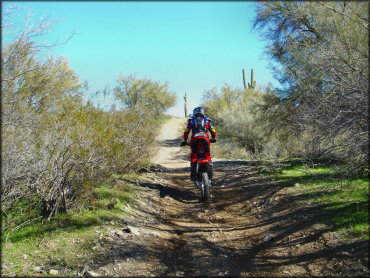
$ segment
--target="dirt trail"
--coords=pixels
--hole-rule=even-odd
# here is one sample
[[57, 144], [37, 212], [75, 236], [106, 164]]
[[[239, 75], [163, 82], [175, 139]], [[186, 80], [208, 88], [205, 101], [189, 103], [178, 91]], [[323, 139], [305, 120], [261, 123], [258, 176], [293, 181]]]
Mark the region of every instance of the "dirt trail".
[[[292, 196], [284, 186], [279, 186], [259, 174], [260, 167], [247, 162], [214, 160], [215, 173], [211, 190], [212, 201], [209, 207], [205, 207], [200, 198], [200, 192], [192, 183], [189, 178], [188, 148], [179, 148], [180, 137], [186, 122], [185, 119], [173, 119], [166, 124], [158, 136], [160, 146], [159, 151], [153, 162], [162, 165], [166, 170], [147, 174], [147, 182], [137, 183], [140, 188], [134, 208], [128, 210], [122, 223], [114, 223], [110, 231], [117, 231], [114, 239], [102, 243], [105, 249], [103, 257], [95, 259], [94, 270], [102, 275], [135, 276], [267, 276], [286, 276], [309, 275], [321, 276], [344, 275], [369, 275], [364, 263], [362, 243], [340, 243], [333, 233], [319, 224], [320, 211], [326, 209], [321, 207], [299, 208], [294, 201], [297, 196]], [[119, 229], [128, 224], [134, 227], [133, 233], [120, 233]], [[354, 250], [350, 254], [347, 250]]]
[[181, 150], [179, 146], [179, 137], [183, 132], [186, 125], [186, 119], [179, 119], [173, 118], [166, 123], [161, 130], [156, 139], [159, 143], [159, 149], [156, 156], [153, 158], [152, 162], [163, 166], [169, 169], [177, 169], [188, 166], [188, 159], [180, 155]]

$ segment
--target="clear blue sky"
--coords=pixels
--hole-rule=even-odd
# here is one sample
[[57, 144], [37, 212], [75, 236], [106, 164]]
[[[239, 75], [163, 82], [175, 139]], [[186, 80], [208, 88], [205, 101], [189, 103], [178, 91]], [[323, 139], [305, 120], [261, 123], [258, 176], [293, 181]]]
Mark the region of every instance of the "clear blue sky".
[[256, 84], [264, 86], [271, 82], [276, 87], [278, 83], [273, 78], [266, 59], [263, 54], [265, 44], [252, 29], [252, 21], [255, 15], [255, 2], [33, 2], [29, 2], [3, 2], [3, 10], [8, 5], [16, 3], [18, 7], [26, 9], [17, 15], [23, 17], [27, 10], [31, 12], [34, 21], [48, 14], [51, 19], [62, 19], [48, 36], [53, 40], [75, 30], [76, 34], [66, 45], [58, 46], [54, 51], [55, 55], [68, 57], [70, 66], [80, 77], [81, 81], [89, 81], [89, 95], [100, 89], [104, 89], [107, 85], [111, 88], [116, 86], [116, 80], [120, 73], [124, 75], [134, 74], [141, 79], [145, 77], [163, 84], [167, 81], [171, 91], [178, 96], [176, 107], [169, 109], [167, 113], [178, 116], [183, 116], [184, 107], [183, 96], [186, 91], [189, 101], [189, 110], [200, 104], [204, 90], [216, 87], [221, 88], [226, 82], [234, 88], [242, 88], [242, 68], [246, 69], [246, 78], [250, 81], [250, 69], [254, 67]]

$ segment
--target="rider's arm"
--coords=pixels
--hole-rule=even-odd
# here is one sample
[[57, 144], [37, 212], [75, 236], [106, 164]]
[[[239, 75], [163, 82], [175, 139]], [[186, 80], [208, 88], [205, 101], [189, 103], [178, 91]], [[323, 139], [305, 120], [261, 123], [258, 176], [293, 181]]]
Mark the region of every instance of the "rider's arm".
[[189, 118], [188, 123], [186, 129], [185, 129], [183, 137], [184, 141], [187, 141], [189, 133], [192, 128], [191, 118], [190, 120]]
[[208, 122], [208, 127], [207, 127], [211, 134], [213, 140], [214, 139], [216, 138], [216, 132], [213, 126], [212, 121], [212, 120], [208, 118], [207, 124]]

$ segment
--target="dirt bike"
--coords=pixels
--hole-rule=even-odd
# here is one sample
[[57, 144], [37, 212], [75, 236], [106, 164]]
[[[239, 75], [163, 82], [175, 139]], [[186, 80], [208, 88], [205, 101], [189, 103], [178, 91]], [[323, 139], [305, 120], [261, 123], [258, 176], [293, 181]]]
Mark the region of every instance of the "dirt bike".
[[[210, 201], [210, 196], [211, 180], [213, 173], [213, 167], [212, 162], [211, 162], [207, 160], [206, 159], [205, 153], [203, 152], [201, 148], [198, 148], [196, 164], [196, 178], [194, 182], [195, 185], [200, 189], [203, 200], [207, 203]], [[182, 142], [180, 146], [189, 145], [190, 147], [190, 143], [186, 142]], [[214, 140], [209, 141], [212, 143], [217, 142]]]

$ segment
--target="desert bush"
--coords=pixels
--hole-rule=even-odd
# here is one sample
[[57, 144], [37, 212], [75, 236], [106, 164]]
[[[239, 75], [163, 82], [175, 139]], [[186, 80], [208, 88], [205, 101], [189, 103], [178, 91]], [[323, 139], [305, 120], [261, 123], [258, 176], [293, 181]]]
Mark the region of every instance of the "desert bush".
[[[272, 106], [267, 104], [268, 98], [272, 93], [269, 91], [264, 92], [260, 89], [232, 89], [227, 84], [219, 92], [215, 89], [205, 92], [203, 99], [203, 105], [207, 111], [207, 115], [214, 120], [218, 136], [225, 142], [228, 142], [237, 149], [243, 148], [244, 158], [254, 158], [263, 154], [264, 146], [271, 146], [267, 143], [273, 139], [270, 123], [266, 118], [266, 113]], [[276, 153], [281, 153], [282, 151], [276, 149]], [[276, 143], [276, 148], [281, 148]]]
[[255, 123], [256, 119], [259, 115], [256, 105], [263, 100], [261, 91], [249, 89], [244, 91], [240, 99], [232, 104], [228, 107], [221, 107], [217, 114], [220, 123], [221, 133], [223, 137], [237, 138], [238, 142], [249, 152], [253, 154], [261, 152], [265, 137], [262, 130]]
[[[5, 218], [15, 214], [11, 210], [28, 200], [36, 203], [45, 219], [49, 219], [59, 212], [66, 212], [79, 196], [92, 191], [91, 187], [115, 173], [135, 172], [148, 163], [158, 127], [155, 123], [167, 108], [175, 103], [175, 96], [169, 93], [166, 87], [146, 79], [120, 79], [125, 82], [125, 91], [120, 91], [116, 100], [118, 104], [122, 101], [126, 101], [125, 105], [113, 105], [109, 111], [94, 107], [91, 102], [84, 101], [86, 86], [80, 82], [77, 75], [63, 58], [48, 57], [44, 55], [45, 45], [40, 46], [33, 40], [49, 31], [50, 26], [44, 22], [33, 29], [28, 27], [11, 41], [3, 45], [2, 66], [2, 136], [1, 179], [2, 185], [1, 192], [2, 214]], [[134, 105], [128, 105], [128, 98], [124, 98], [126, 92], [134, 92], [139, 87], [137, 94], [139, 101]], [[4, 223], [12, 223], [11, 218]]]
[[233, 89], [229, 84], [225, 84], [219, 92], [217, 88], [210, 89], [204, 92], [202, 101], [202, 105], [206, 110], [208, 115], [217, 123], [219, 119], [218, 111], [223, 108], [230, 108], [233, 103], [239, 99], [243, 93], [243, 91], [237, 88]]
[[212, 157], [217, 158], [238, 159], [245, 159], [252, 158], [252, 157], [246, 150], [246, 149], [239, 144], [236, 139], [232, 140], [220, 139], [217, 141], [220, 143], [211, 146], [211, 153]]

